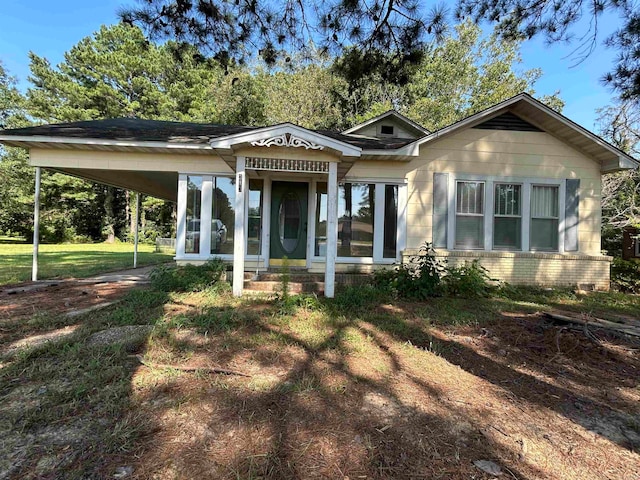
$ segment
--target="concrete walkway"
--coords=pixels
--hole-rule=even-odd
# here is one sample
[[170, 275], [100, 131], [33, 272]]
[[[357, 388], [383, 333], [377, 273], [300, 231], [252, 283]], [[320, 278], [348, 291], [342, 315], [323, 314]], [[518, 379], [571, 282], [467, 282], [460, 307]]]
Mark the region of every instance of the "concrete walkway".
[[107, 273], [100, 275], [74, 280], [80, 283], [101, 283], [122, 282], [149, 283], [149, 274], [156, 265], [149, 266]]

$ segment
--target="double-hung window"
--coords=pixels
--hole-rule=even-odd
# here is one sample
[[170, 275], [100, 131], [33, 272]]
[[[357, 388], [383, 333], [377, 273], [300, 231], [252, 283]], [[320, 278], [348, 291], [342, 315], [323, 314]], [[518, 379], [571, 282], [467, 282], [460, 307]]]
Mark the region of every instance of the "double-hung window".
[[501, 183], [494, 183], [494, 207], [493, 230], [493, 248], [500, 249], [520, 250], [522, 247], [521, 235], [522, 229], [522, 186], [519, 184]]
[[558, 186], [541, 185], [532, 185], [531, 198], [530, 250], [554, 251], [558, 251], [559, 213], [559, 190]]
[[456, 213], [455, 248], [472, 249], [480, 249], [484, 248], [484, 182], [470, 181], [458, 181], [456, 185]]

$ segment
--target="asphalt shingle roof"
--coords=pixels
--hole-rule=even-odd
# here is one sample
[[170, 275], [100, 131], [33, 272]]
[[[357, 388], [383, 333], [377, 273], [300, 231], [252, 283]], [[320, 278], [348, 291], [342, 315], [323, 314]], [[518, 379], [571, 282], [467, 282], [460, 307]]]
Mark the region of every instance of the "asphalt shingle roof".
[[[261, 127], [256, 127], [149, 120], [145, 120], [133, 118], [108, 119], [44, 125], [15, 129], [0, 130], [0, 134], [8, 136], [41, 136], [83, 139], [96, 139], [130, 141], [153, 141], [171, 143], [186, 143], [207, 144], [210, 139], [255, 130]], [[318, 130], [317, 133], [367, 150], [372, 149], [394, 149], [399, 148], [413, 141], [412, 139], [389, 138], [381, 139], [344, 135], [338, 132], [323, 130]]]

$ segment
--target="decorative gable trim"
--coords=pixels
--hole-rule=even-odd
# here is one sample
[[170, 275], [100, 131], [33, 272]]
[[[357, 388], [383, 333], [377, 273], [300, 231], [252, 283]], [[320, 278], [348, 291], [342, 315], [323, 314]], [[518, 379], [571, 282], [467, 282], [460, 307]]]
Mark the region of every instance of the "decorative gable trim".
[[318, 144], [305, 139], [301, 138], [289, 133], [276, 136], [265, 138], [251, 142], [251, 146], [266, 147], [274, 146], [279, 147], [289, 147], [298, 148], [302, 147], [308, 150], [323, 150], [324, 146]]
[[272, 126], [260, 128], [223, 137], [212, 138], [209, 143], [212, 148], [227, 152], [243, 145], [261, 146], [271, 146], [301, 148], [308, 150], [332, 150], [346, 157], [361, 157], [362, 148], [350, 144], [290, 123], [286, 123]]

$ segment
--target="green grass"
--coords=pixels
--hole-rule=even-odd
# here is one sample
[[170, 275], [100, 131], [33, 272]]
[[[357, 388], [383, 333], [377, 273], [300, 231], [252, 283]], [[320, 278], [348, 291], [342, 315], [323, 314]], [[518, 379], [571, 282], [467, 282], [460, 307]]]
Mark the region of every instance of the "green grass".
[[[94, 244], [67, 244], [41, 245], [39, 257], [39, 279], [45, 279], [75, 277], [85, 277], [105, 272], [129, 268], [133, 267], [133, 245], [125, 243], [110, 244], [102, 243]], [[30, 280], [32, 260], [32, 244], [0, 244], [0, 285], [20, 282]], [[154, 264], [170, 261], [174, 255], [166, 253], [155, 253], [155, 247], [151, 245], [139, 245], [138, 262], [139, 266]]]

